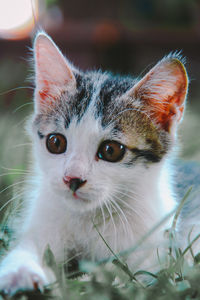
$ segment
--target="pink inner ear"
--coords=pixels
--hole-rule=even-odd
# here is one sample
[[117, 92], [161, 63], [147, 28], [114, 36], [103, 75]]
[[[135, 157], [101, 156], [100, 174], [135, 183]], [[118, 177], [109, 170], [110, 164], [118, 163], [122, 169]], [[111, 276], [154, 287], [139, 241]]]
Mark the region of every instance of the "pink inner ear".
[[185, 71], [181, 63], [182, 68], [175, 68], [173, 73], [172, 74], [174, 77], [174, 83], [173, 88], [171, 92], [169, 92], [169, 96], [162, 103], [158, 103], [159, 109], [158, 113], [156, 117], [158, 121], [161, 125], [163, 129], [169, 132], [174, 120], [180, 121], [183, 115], [185, 100], [187, 92], [187, 84], [188, 86], [187, 77]]
[[42, 104], [46, 103], [47, 100], [48, 102], [48, 104], [51, 105], [54, 103], [52, 102], [56, 100], [55, 95], [54, 97], [52, 93], [51, 95], [50, 88], [51, 82], [47, 81], [48, 80], [43, 80], [43, 86], [44, 88], [40, 90], [38, 91], [40, 92], [38, 92], [41, 99], [42, 100], [40, 100]]
[[144, 105], [146, 110], [150, 112], [151, 117], [165, 130], [169, 132], [172, 125], [175, 120], [180, 121], [182, 117], [184, 109], [184, 105], [187, 92], [188, 82], [187, 75], [184, 67], [181, 62], [176, 59], [174, 59], [162, 62], [154, 67], [138, 84], [135, 88], [135, 97], [141, 99]]
[[47, 35], [43, 34], [39, 34], [36, 39], [34, 44], [35, 56], [36, 81], [36, 94], [37, 100], [42, 104], [48, 102], [48, 106], [49, 105], [53, 104], [60, 95], [64, 89], [65, 90], [75, 83], [75, 79], [73, 74], [67, 61], [57, 47], [53, 42]]

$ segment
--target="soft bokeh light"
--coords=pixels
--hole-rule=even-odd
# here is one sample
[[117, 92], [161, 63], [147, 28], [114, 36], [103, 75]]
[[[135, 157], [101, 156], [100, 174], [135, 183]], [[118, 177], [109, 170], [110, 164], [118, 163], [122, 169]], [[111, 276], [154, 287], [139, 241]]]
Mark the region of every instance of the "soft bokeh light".
[[30, 33], [34, 27], [35, 23], [38, 18], [38, 0], [0, 0], [0, 37], [8, 39], [21, 39], [27, 37]]

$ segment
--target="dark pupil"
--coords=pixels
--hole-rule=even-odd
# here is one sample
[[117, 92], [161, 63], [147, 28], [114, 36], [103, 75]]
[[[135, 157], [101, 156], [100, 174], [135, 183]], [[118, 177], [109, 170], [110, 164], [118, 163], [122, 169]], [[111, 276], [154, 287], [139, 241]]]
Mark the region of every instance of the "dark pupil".
[[56, 147], [59, 148], [60, 144], [60, 140], [56, 137], [54, 137], [54, 141], [53, 141]]
[[114, 152], [113, 146], [112, 148], [110, 145], [106, 145], [106, 149], [105, 150], [107, 155], [112, 156]]

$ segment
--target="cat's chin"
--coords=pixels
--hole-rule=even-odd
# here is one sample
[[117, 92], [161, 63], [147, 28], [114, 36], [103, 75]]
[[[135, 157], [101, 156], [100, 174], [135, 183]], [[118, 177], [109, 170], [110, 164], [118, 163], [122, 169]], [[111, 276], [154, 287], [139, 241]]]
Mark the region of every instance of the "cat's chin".
[[79, 199], [77, 202], [72, 199], [67, 199], [66, 204], [68, 208], [68, 211], [70, 211], [74, 213], [82, 214], [92, 211], [96, 209], [96, 204], [91, 202], [84, 202], [84, 200]]
[[97, 205], [96, 202], [97, 201], [91, 201], [90, 197], [82, 193], [78, 192], [74, 193], [68, 192], [65, 195], [65, 201], [70, 211], [82, 213], [95, 209]]
[[75, 202], [77, 200], [78, 201], [82, 201], [86, 203], [90, 203], [91, 201], [87, 198], [89, 197], [84, 197], [81, 193], [77, 192], [72, 192], [74, 193], [71, 193], [72, 200], [73, 198]]

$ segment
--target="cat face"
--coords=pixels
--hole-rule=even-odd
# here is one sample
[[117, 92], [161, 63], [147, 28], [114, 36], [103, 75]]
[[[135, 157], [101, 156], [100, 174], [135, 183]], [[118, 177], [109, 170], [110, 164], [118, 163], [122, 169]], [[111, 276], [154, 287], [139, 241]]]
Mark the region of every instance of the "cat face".
[[71, 209], [84, 211], [105, 205], [109, 208], [110, 202], [122, 201], [129, 193], [133, 196], [142, 180], [151, 180], [151, 175], [157, 168], [171, 148], [175, 135], [176, 127], [182, 116], [187, 89], [187, 76], [184, 68], [180, 61], [174, 56], [169, 56], [156, 65], [140, 82], [130, 77], [114, 76], [110, 73], [94, 72], [82, 72], [77, 70], [65, 59], [51, 39], [44, 34], [39, 34], [36, 38], [34, 46], [36, 79], [35, 100], [35, 113], [33, 119], [34, 149], [44, 184], [58, 195], [64, 199]]

